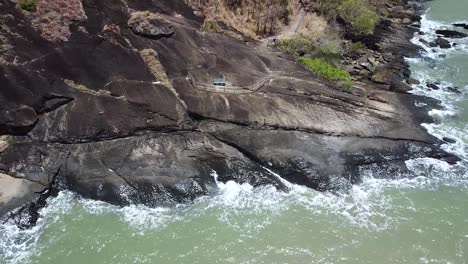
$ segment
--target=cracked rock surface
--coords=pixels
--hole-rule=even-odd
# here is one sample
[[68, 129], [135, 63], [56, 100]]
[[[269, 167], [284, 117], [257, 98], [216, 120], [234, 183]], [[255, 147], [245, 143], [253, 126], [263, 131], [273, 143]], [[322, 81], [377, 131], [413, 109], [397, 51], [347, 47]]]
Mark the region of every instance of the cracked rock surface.
[[[9, 185], [22, 186], [17, 198], [0, 203], [0, 214], [37, 198], [37, 189], [70, 189], [86, 197], [121, 205], [140, 203], [151, 206], [166, 205], [188, 201], [216, 191], [215, 172], [220, 182], [232, 180], [257, 186], [271, 184], [282, 190], [287, 189], [279, 179], [265, 168], [275, 171], [291, 182], [304, 185], [321, 191], [346, 189], [360, 180], [359, 169], [376, 166], [391, 177], [399, 177], [395, 171], [405, 172], [404, 160], [420, 157], [434, 157], [454, 163], [457, 159], [439, 149], [437, 141], [418, 124], [432, 121], [421, 109], [416, 109], [415, 102], [431, 103], [426, 99], [403, 93], [384, 90], [365, 83], [358, 85], [370, 97], [348, 93], [320, 79], [296, 63], [292, 57], [263, 47], [257, 42], [247, 43], [221, 34], [200, 32], [202, 21], [182, 0], [160, 1], [137, 1], [83, 0], [79, 6], [85, 13], [78, 19], [69, 21], [70, 36], [60, 42], [44, 38], [33, 25], [33, 18], [19, 9], [12, 0], [3, 2], [0, 11], [4, 24], [0, 31], [0, 39], [12, 44], [0, 57], [0, 134], [13, 135], [8, 145], [0, 154], [0, 169]], [[256, 88], [249, 94], [214, 93], [198, 89], [186, 78], [189, 74], [199, 83], [208, 83], [222, 74], [234, 86]], [[412, 32], [397, 33], [400, 46], [411, 45], [403, 37]], [[396, 45], [383, 38], [382, 45]]]

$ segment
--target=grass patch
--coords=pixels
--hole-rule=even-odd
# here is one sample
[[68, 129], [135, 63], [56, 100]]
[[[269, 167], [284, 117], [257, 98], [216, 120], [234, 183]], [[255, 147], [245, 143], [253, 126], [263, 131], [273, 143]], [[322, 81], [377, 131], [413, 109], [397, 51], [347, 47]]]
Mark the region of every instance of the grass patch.
[[302, 64], [307, 68], [312, 71], [320, 77], [330, 81], [339, 83], [345, 90], [350, 90], [352, 86], [351, 76], [348, 72], [343, 69], [333, 66], [333, 65], [319, 59], [300, 57], [298, 61]]
[[20, 8], [26, 11], [31, 12], [35, 12], [37, 8], [37, 0], [20, 0], [19, 3]]
[[279, 42], [279, 48], [296, 57], [299, 63], [303, 64], [307, 68], [322, 78], [337, 83], [346, 90], [349, 91], [352, 87], [351, 75], [343, 69], [333, 66], [340, 62], [341, 57], [339, 53], [335, 53], [328, 49], [316, 46], [312, 40], [303, 35], [298, 34], [286, 39], [281, 39]]

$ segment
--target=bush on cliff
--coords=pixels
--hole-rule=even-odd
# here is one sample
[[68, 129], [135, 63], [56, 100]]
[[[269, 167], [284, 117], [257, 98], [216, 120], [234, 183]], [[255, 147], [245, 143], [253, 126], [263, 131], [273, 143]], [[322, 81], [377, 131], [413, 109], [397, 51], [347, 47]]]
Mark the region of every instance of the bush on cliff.
[[29, 11], [27, 12], [32, 12], [36, 11], [37, 7], [37, 0], [20, 0], [19, 3], [20, 7], [24, 10]]
[[338, 38], [329, 38], [325, 37], [315, 40], [312, 37], [301, 34], [296, 34], [291, 37], [280, 39], [279, 44], [279, 48], [292, 55], [296, 57], [310, 57], [321, 58], [321, 59], [331, 63], [339, 61], [341, 55], [342, 49], [340, 41], [342, 41]]
[[294, 56], [299, 56], [310, 55], [314, 53], [315, 53], [316, 49], [317, 49], [315, 45], [313, 45], [312, 41], [304, 35], [297, 34], [287, 38], [280, 39], [279, 43], [279, 47], [288, 53]]
[[352, 83], [350, 74], [346, 71], [321, 60], [322, 59], [317, 59], [301, 57], [298, 61], [302, 64], [307, 68], [315, 73], [320, 77], [330, 81], [337, 82], [341, 85], [346, 89], [351, 89]]
[[352, 26], [355, 33], [362, 34], [372, 34], [379, 20], [379, 17], [374, 9], [370, 7], [370, 4], [368, 0], [342, 0], [337, 9], [340, 16]]
[[205, 20], [201, 27], [201, 31], [204, 32], [221, 33], [222, 33], [222, 30], [218, 23], [216, 21], [205, 19]]
[[358, 41], [359, 42], [355, 42], [351, 44], [349, 48], [349, 52], [353, 53], [357, 53], [361, 51], [366, 49], [366, 47], [362, 42]]

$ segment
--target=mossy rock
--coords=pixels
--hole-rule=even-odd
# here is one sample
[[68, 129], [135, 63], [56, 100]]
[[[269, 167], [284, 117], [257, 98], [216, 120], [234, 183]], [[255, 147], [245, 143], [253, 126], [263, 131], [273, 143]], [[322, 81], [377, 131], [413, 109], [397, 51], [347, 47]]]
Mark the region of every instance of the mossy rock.
[[31, 12], [35, 12], [37, 8], [37, 4], [38, 0], [20, 0], [19, 3], [20, 8], [26, 11]]

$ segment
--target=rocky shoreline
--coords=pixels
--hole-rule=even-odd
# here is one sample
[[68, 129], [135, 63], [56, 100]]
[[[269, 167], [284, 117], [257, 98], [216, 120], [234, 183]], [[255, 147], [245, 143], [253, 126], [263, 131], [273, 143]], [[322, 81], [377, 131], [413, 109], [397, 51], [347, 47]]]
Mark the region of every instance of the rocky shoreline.
[[[156, 206], [188, 202], [199, 196], [215, 193], [217, 187], [213, 174], [217, 173], [219, 182], [235, 181], [256, 186], [271, 184], [284, 191], [288, 189], [271, 170], [292, 183], [304, 185], [322, 191], [344, 191], [359, 181], [363, 171], [372, 170], [389, 177], [401, 177], [410, 174], [405, 165], [404, 160], [422, 157], [431, 157], [454, 163], [459, 159], [439, 149], [441, 142], [426, 132], [420, 124], [432, 121], [427, 112], [436, 102], [406, 93], [410, 88], [403, 83], [411, 76], [404, 57], [415, 56], [419, 50], [410, 42], [420, 18], [416, 13], [399, 12], [397, 17], [382, 22], [373, 36], [362, 37], [361, 42], [375, 43], [374, 59], [381, 61], [367, 80], [356, 81], [353, 93], [348, 93], [318, 78], [281, 52], [219, 34], [200, 32], [202, 20], [182, 1], [103, 3], [106, 1], [69, 1], [75, 16], [64, 35], [50, 36], [34, 27], [39, 18], [20, 10], [12, 0], [1, 4], [3, 26], [0, 32], [2, 44], [0, 91], [0, 134], [4, 134], [0, 142], [0, 191], [0, 215], [23, 226], [33, 225], [47, 197], [63, 189], [73, 190], [84, 197], [121, 205], [135, 203]], [[188, 73], [201, 82], [223, 74], [236, 86], [249, 86], [271, 76], [267, 82], [250, 94], [217, 93], [196, 89], [187, 77]], [[416, 102], [423, 103], [428, 107], [416, 107]], [[6, 193], [12, 185], [17, 190]], [[10, 214], [5, 213], [22, 205]], [[396, 5], [388, 8], [402, 9]]]

